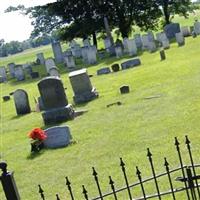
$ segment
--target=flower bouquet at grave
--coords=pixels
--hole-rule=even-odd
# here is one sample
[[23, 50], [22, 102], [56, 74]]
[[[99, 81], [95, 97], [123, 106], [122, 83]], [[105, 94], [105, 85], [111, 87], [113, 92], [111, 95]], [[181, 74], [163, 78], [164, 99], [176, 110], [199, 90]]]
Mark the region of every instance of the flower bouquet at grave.
[[39, 152], [44, 146], [43, 142], [47, 137], [46, 133], [45, 132], [45, 131], [40, 128], [34, 128], [28, 135], [28, 137], [32, 139], [31, 142], [31, 152]]

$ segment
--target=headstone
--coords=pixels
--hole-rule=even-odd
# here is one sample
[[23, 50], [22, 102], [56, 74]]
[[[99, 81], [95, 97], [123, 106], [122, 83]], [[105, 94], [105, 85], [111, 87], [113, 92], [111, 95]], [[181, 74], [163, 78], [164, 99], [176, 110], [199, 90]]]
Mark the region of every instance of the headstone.
[[38, 86], [41, 98], [44, 106], [44, 110], [45, 110], [42, 114], [43, 120], [46, 125], [51, 124], [63, 122], [74, 118], [74, 110], [70, 104], [68, 104], [68, 101], [65, 92], [63, 84], [60, 78], [56, 77], [49, 77], [42, 79], [38, 84]]
[[181, 32], [177, 33], [176, 33], [175, 37], [176, 35], [176, 40], [179, 46], [184, 46], [185, 42], [185, 40]]
[[44, 55], [43, 53], [38, 53], [37, 55], [36, 53], [37, 60], [40, 62], [37, 64], [44, 65], [45, 64], [45, 60]]
[[149, 41], [148, 36], [149, 35], [146, 34], [142, 35], [142, 45], [143, 43], [142, 47], [143, 45], [143, 50], [147, 50], [149, 46]]
[[147, 35], [148, 37], [148, 41], [150, 42], [154, 42], [155, 40], [155, 39], [154, 35], [152, 31], [148, 31]]
[[39, 110], [41, 111], [45, 110], [43, 102], [41, 97], [38, 97]]
[[128, 60], [128, 61], [122, 63], [121, 66], [122, 70], [124, 70], [135, 67], [141, 65], [141, 63], [140, 59], [137, 58], [137, 59]]
[[56, 67], [52, 67], [51, 69], [50, 67], [49, 74], [51, 76], [59, 77], [60, 76], [58, 70], [58, 68]]
[[124, 53], [128, 53], [128, 38], [123, 38], [123, 41]]
[[102, 68], [98, 70], [97, 71], [97, 75], [100, 75], [107, 74], [111, 73], [111, 71], [109, 67], [104, 67], [106, 68]]
[[162, 61], [166, 59], [165, 51], [163, 50], [160, 51], [160, 55], [161, 61]]
[[70, 73], [69, 76], [70, 81], [73, 89], [74, 95], [73, 99], [76, 104], [81, 103], [87, 102], [94, 99], [98, 97], [98, 93], [94, 87], [92, 85], [86, 69], [82, 69]]
[[21, 81], [25, 80], [25, 75], [23, 70], [23, 66], [21, 65], [17, 65], [14, 67], [15, 73], [15, 79], [16, 77], [17, 81]]
[[76, 58], [81, 58], [81, 48], [79, 44], [77, 44], [73, 47], [71, 47], [72, 55]]
[[157, 41], [159, 41], [161, 45], [164, 49], [169, 49], [170, 47], [170, 45], [169, 40], [164, 32], [160, 32], [162, 33], [157, 33], [156, 36]]
[[105, 38], [104, 41], [104, 45], [107, 52], [109, 52], [109, 48], [113, 45], [112, 44], [110, 40], [110, 38]]
[[7, 80], [6, 68], [3, 66], [1, 67], [0, 68], [0, 77], [1, 75], [0, 83], [8, 81]]
[[55, 60], [56, 63], [62, 63], [63, 61], [63, 55], [61, 45], [59, 41], [55, 41], [57, 42], [52, 42], [52, 47]]
[[44, 140], [44, 147], [49, 148], [57, 148], [64, 147], [70, 144], [72, 138], [69, 127], [67, 126], [54, 126], [56, 127], [52, 127], [45, 130], [46, 136], [47, 134], [47, 138], [48, 139]]
[[40, 78], [39, 77], [39, 72], [33, 72], [30, 74], [32, 79]]
[[23, 67], [24, 71], [29, 75], [33, 72], [32, 68], [30, 64], [24, 64]]
[[173, 23], [166, 25], [164, 28], [164, 32], [165, 32], [168, 39], [170, 39], [175, 38], [175, 34], [180, 32], [181, 30], [180, 29], [180, 25], [177, 23]]
[[88, 63], [89, 64], [96, 64], [97, 62], [97, 56], [96, 55], [97, 51], [95, 46], [90, 46], [87, 51]]
[[136, 44], [134, 39], [129, 39], [131, 40], [127, 40], [127, 49], [130, 57], [131, 56], [136, 56], [137, 54], [137, 49]]
[[150, 53], [152, 53], [156, 51], [157, 50], [156, 45], [154, 41], [149, 41], [148, 45], [148, 49]]
[[120, 87], [120, 93], [122, 94], [126, 94], [130, 92], [129, 86], [128, 85], [124, 85]]
[[15, 76], [15, 71], [14, 67], [15, 69], [15, 64], [14, 63], [10, 63], [7, 65], [8, 67], [11, 78], [14, 78]]
[[141, 50], [143, 45], [142, 42], [141, 35], [139, 34], [135, 34], [134, 37], [137, 49], [140, 49]]
[[49, 71], [50, 69], [55, 67], [56, 66], [54, 60], [51, 58], [49, 58], [45, 60], [45, 65], [47, 73], [49, 73]]
[[28, 96], [27, 92], [25, 90], [19, 89], [15, 91], [13, 95], [14, 97], [15, 106], [17, 114], [18, 115], [22, 115], [27, 114], [31, 112]]
[[181, 27], [181, 32], [184, 37], [188, 37], [191, 36], [190, 28], [187, 26], [183, 26], [185, 27]]
[[83, 39], [83, 46], [86, 47], [90, 47], [91, 46], [90, 41], [89, 39], [85, 39], [84, 41]]
[[111, 67], [113, 72], [117, 72], [121, 69], [120, 68], [119, 64], [113, 64]]
[[64, 59], [64, 64], [65, 64], [67, 68], [72, 69], [70, 68], [75, 68], [76, 67], [74, 59], [72, 55], [70, 56], [65, 56]]
[[9, 101], [10, 100], [10, 96], [3, 96], [3, 101]]
[[123, 51], [121, 46], [116, 46], [115, 49], [116, 57], [119, 58], [123, 56]]
[[195, 21], [194, 26], [194, 32], [197, 34], [195, 35], [199, 35], [200, 33], [200, 22], [199, 21]]

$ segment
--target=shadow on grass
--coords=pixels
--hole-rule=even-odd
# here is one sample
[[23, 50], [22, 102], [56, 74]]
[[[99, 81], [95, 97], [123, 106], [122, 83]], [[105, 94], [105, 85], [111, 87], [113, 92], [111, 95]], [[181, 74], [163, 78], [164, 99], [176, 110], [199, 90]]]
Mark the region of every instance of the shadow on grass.
[[26, 113], [28, 114], [20, 115], [13, 116], [9, 119], [13, 120], [18, 119], [25, 117], [29, 114], [32, 114], [30, 113]]
[[27, 157], [28, 160], [32, 160], [42, 155], [43, 155], [46, 150], [44, 149], [38, 152], [31, 152]]

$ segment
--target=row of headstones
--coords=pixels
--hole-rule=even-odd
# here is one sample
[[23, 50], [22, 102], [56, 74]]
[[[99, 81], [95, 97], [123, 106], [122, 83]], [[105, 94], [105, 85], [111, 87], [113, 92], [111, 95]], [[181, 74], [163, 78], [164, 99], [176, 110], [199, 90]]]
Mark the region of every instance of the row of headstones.
[[[21, 81], [25, 80], [26, 76], [26, 74], [30, 76], [30, 77], [34, 79], [34, 78], [38, 78], [39, 76], [38, 72], [33, 72], [31, 64], [17, 65], [14, 64], [14, 63], [10, 63], [7, 65], [8, 67], [10, 78], [16, 78], [17, 81]], [[8, 80], [8, 76], [7, 71], [5, 66], [1, 66], [3, 67], [0, 67], [0, 83], [5, 82]]]

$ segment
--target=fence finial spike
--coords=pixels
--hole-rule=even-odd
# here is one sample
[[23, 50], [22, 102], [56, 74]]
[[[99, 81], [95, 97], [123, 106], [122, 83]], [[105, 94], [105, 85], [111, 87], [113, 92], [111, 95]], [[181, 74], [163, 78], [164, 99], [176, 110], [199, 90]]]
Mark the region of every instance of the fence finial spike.
[[120, 166], [123, 167], [125, 166], [125, 163], [124, 163], [122, 158], [120, 158]]
[[68, 178], [67, 176], [66, 179], [66, 185], [68, 185], [68, 187], [71, 183]]
[[179, 142], [176, 136], [175, 139], [175, 145], [178, 146], [181, 144]]
[[164, 166], [167, 167], [169, 166], [169, 164], [166, 157], [164, 159]]
[[140, 170], [139, 169], [137, 165], [136, 168], [136, 175], [140, 176], [141, 174]]
[[114, 184], [114, 182], [111, 177], [110, 175], [109, 178], [109, 184], [112, 185]]
[[147, 157], [150, 157], [148, 158], [152, 157], [152, 154], [149, 148], [147, 148]]
[[190, 141], [187, 135], [186, 134], [185, 139], [186, 139], [185, 144], [189, 147], [191, 142]]
[[7, 174], [7, 163], [5, 161], [1, 161], [3, 162], [0, 162], [0, 169], [2, 170], [3, 174]]
[[93, 176], [95, 176], [95, 178], [98, 174], [95, 169], [96, 168], [92, 167], [93, 172]]

